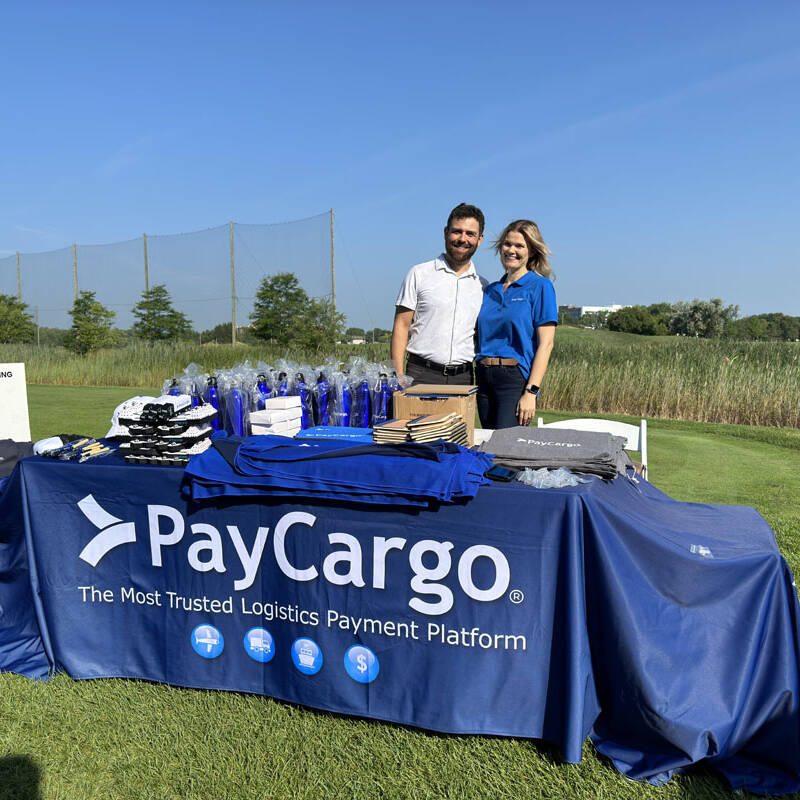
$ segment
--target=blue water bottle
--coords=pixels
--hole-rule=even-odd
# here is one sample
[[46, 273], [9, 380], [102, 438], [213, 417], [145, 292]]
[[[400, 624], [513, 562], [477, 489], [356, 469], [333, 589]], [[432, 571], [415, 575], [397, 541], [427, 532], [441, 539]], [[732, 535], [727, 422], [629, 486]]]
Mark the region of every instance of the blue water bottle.
[[239, 387], [234, 386], [226, 395], [225, 400], [226, 423], [226, 428], [231, 435], [240, 436], [246, 435], [246, 415], [245, 402], [243, 393]]
[[356, 423], [355, 427], [370, 428], [372, 417], [371, 408], [371, 391], [367, 380], [363, 379], [360, 383], [357, 389], [356, 402]]
[[381, 373], [378, 388], [375, 393], [375, 401], [373, 415], [373, 427], [374, 427], [387, 421], [387, 419], [391, 419], [391, 394], [386, 373]]
[[289, 395], [289, 390], [288, 385], [287, 376], [285, 372], [280, 372], [278, 376], [278, 385], [277, 396], [281, 397], [285, 397]]
[[341, 403], [341, 420], [340, 425], [348, 428], [351, 424], [352, 410], [353, 401], [351, 388], [347, 380], [345, 379], [342, 384]]
[[296, 375], [297, 390], [301, 401], [301, 429], [306, 429], [313, 426], [313, 415], [311, 405], [311, 401], [308, 388], [305, 382], [303, 373], [298, 372]]
[[216, 417], [211, 420], [210, 425], [215, 432], [221, 430], [220, 419], [220, 412], [219, 395], [217, 385], [217, 380], [215, 376], [210, 375], [207, 380], [207, 386], [205, 394], [205, 401], [211, 405], [218, 412]]
[[255, 404], [257, 410], [263, 410], [266, 408], [265, 401], [271, 396], [271, 390], [266, 381], [266, 376], [262, 373], [257, 376]]
[[330, 386], [323, 372], [320, 374], [317, 380], [316, 392], [314, 396], [315, 401], [314, 418], [317, 425], [327, 426], [330, 424], [329, 413], [329, 404]]

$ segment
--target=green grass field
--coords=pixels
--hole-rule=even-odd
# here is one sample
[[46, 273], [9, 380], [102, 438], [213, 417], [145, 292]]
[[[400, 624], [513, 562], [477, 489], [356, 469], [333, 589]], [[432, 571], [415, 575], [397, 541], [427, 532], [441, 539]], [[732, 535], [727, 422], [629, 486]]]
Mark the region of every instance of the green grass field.
[[[543, 742], [484, 737], [443, 736], [389, 724], [337, 716], [254, 696], [180, 689], [126, 680], [75, 682], [63, 675], [42, 683], [3, 673], [0, 679], [0, 800], [115, 798], [453, 798], [574, 799], [593, 798], [712, 799], [732, 796], [723, 781], [707, 771], [679, 777], [660, 789], [625, 780], [586, 743], [582, 764], [563, 764], [556, 749]], [[650, 470], [654, 484], [679, 500], [755, 505], [774, 529], [781, 549], [796, 575], [800, 569], [800, 431], [650, 419], [649, 424]], [[105, 434], [114, 405], [142, 389], [29, 386], [33, 438], [61, 432]], [[549, 421], [566, 415], [544, 414]]]
[[[800, 343], [689, 339], [676, 337], [651, 337], [562, 326], [557, 332], [555, 346], [540, 398], [542, 408], [604, 414], [638, 414], [656, 418], [800, 428]], [[334, 353], [285, 352], [269, 346], [201, 346], [183, 343], [148, 345], [134, 342], [127, 347], [100, 351], [83, 356], [72, 355], [63, 348], [28, 345], [0, 345], [0, 363], [25, 361], [28, 383], [80, 386], [161, 386], [164, 379], [181, 372], [190, 363], [201, 364], [208, 372], [231, 367], [248, 359], [253, 364], [263, 361], [274, 366], [281, 357], [305, 364], [321, 365], [329, 354], [344, 362], [353, 354], [375, 362], [389, 359], [389, 345], [337, 346]]]

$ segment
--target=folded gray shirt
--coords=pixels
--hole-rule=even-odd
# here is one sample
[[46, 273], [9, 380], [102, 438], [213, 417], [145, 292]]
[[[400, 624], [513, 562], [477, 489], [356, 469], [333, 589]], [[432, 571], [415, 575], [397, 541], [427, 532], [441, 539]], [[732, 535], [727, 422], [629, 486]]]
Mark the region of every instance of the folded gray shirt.
[[565, 467], [573, 471], [598, 475], [605, 478], [612, 478], [619, 474], [624, 474], [631, 461], [624, 449], [625, 439], [608, 433], [554, 428], [538, 428], [519, 426], [494, 431], [490, 439], [480, 446], [481, 451], [493, 454], [495, 463], [519, 469], [524, 467], [539, 468], [543, 467], [554, 468]]

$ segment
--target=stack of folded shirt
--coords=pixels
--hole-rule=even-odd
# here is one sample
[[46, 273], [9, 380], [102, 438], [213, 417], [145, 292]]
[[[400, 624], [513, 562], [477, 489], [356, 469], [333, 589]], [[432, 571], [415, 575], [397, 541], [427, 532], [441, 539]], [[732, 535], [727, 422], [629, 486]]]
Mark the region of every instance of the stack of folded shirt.
[[562, 467], [578, 472], [597, 475], [603, 478], [614, 478], [618, 474], [625, 474], [626, 468], [633, 465], [624, 449], [625, 439], [607, 433], [551, 428], [518, 427], [495, 430], [490, 439], [480, 446], [481, 451], [494, 453], [494, 463], [520, 469], [527, 467], [538, 469], [544, 467], [556, 469]]
[[344, 441], [307, 440], [301, 441], [279, 436], [219, 438], [211, 449], [191, 460], [185, 471], [184, 494], [196, 501], [221, 497], [251, 495], [296, 498], [323, 498], [382, 505], [423, 506], [454, 502], [474, 496], [480, 486], [490, 482], [483, 475], [491, 464], [491, 455], [441, 441], [430, 444], [410, 443], [376, 445]]

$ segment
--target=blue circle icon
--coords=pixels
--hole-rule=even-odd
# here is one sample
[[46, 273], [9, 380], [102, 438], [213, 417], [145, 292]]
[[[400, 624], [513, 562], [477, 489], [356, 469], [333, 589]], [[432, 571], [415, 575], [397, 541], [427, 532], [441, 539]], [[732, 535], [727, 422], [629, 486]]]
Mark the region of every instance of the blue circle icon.
[[294, 665], [301, 673], [308, 675], [316, 674], [321, 669], [323, 662], [323, 656], [321, 651], [317, 644], [312, 640], [307, 638], [297, 638], [293, 644], [291, 650], [291, 654]]
[[211, 625], [204, 624], [198, 626], [192, 631], [191, 638], [191, 644], [196, 653], [204, 658], [211, 659], [215, 658], [221, 654], [224, 648], [224, 638], [220, 631], [215, 627]]
[[254, 660], [258, 662], [265, 663], [270, 661], [274, 658], [275, 650], [274, 639], [268, 630], [261, 627], [256, 627], [251, 629], [245, 634], [243, 642], [245, 651]]
[[356, 681], [362, 683], [369, 683], [375, 680], [379, 673], [379, 661], [371, 649], [367, 647], [359, 645], [354, 645], [349, 648], [346, 653], [344, 659], [345, 670], [350, 677]]

